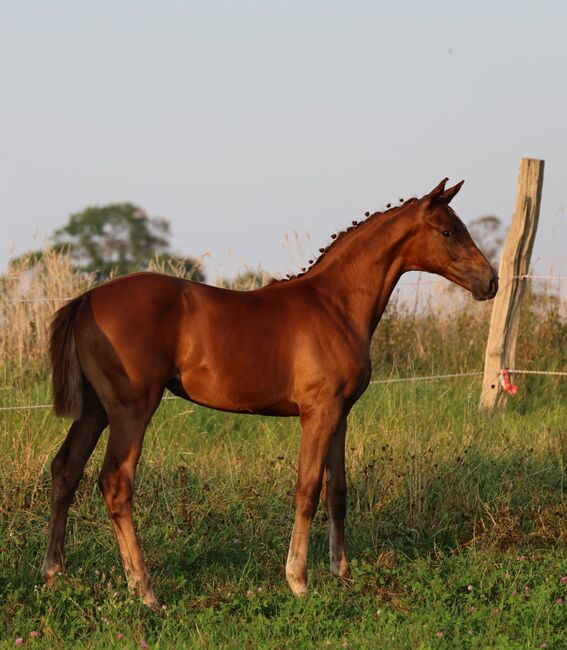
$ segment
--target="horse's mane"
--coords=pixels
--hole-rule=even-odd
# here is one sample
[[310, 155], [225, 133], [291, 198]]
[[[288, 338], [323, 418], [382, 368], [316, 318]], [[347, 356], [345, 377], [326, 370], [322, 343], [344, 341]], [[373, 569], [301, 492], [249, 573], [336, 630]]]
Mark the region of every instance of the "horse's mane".
[[348, 235], [381, 215], [392, 214], [404, 208], [409, 204], [417, 201], [417, 197], [412, 197], [404, 201], [401, 197], [399, 200], [402, 205], [392, 206], [389, 202], [385, 211], [378, 211], [372, 214], [366, 212], [364, 218], [359, 221], [355, 220], [344, 230], [331, 234], [331, 242], [325, 247], [319, 248], [319, 256], [313, 260], [309, 260], [309, 267], [303, 267], [299, 273], [293, 275], [289, 274], [284, 278], [280, 279], [273, 278], [267, 283], [270, 285], [295, 279], [303, 276], [308, 273], [326, 257], [329, 252], [335, 248], [338, 243], [344, 240]]

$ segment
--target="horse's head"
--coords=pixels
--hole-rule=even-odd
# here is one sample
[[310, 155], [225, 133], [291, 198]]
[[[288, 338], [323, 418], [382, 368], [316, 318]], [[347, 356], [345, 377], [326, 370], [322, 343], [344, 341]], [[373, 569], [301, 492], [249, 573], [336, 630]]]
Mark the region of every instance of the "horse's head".
[[485, 256], [474, 243], [466, 227], [449, 205], [451, 201], [461, 188], [463, 181], [448, 189], [444, 189], [448, 179], [444, 179], [431, 192], [416, 202], [419, 206], [419, 223], [416, 235], [412, 238], [410, 257], [412, 270], [421, 270], [441, 275], [470, 291], [475, 299], [484, 300], [494, 298], [498, 288], [498, 277]]

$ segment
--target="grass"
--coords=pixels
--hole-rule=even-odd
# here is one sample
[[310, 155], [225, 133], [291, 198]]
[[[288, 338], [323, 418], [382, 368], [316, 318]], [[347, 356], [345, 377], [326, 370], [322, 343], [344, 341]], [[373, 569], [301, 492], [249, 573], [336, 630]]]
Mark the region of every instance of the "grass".
[[[166, 607], [161, 613], [150, 612], [127, 594], [112, 529], [96, 484], [104, 446], [103, 438], [90, 462], [70, 514], [67, 539], [67, 573], [53, 589], [44, 588], [39, 577], [48, 515], [49, 463], [69, 424], [42, 410], [0, 413], [0, 447], [4, 460], [0, 472], [0, 647], [12, 647], [20, 636], [25, 647], [140, 647], [142, 640], [152, 647], [263, 647], [514, 648], [565, 648], [567, 586], [560, 579], [567, 574], [566, 525], [567, 403], [564, 386], [527, 381], [507, 410], [487, 420], [477, 413], [478, 381], [459, 381], [371, 386], [352, 412], [346, 446], [349, 486], [347, 530], [353, 577], [345, 585], [328, 574], [326, 517], [321, 507], [314, 524], [310, 548], [310, 597], [300, 600], [292, 598], [284, 579], [284, 565], [291, 528], [299, 429], [297, 420], [225, 415], [176, 400], [163, 402], [148, 431], [136, 482], [135, 519], [156, 593]], [[7, 384], [0, 397], [5, 405], [48, 400], [47, 384], [16, 391]]]

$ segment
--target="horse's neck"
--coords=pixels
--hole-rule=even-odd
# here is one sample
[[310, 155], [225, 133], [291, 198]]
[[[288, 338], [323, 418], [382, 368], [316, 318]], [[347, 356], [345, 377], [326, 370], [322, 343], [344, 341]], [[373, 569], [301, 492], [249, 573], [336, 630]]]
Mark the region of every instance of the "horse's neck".
[[344, 312], [344, 318], [363, 336], [371, 337], [385, 309], [391, 294], [405, 269], [404, 249], [411, 234], [414, 215], [410, 214], [409, 208], [391, 215], [387, 213], [374, 217], [367, 223], [346, 235], [336, 250], [332, 250], [328, 253], [329, 257], [316, 275], [316, 281], [333, 302], [336, 308]]

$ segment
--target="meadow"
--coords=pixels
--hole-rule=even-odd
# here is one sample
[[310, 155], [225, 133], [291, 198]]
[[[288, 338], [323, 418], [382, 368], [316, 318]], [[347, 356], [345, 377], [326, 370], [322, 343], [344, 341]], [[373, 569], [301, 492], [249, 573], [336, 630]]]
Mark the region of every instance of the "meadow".
[[[315, 519], [310, 546], [310, 596], [294, 599], [285, 581], [284, 567], [292, 521], [299, 429], [298, 420], [217, 413], [177, 399], [164, 400], [150, 425], [136, 479], [135, 520], [156, 594], [165, 607], [159, 612], [150, 611], [127, 593], [112, 527], [96, 482], [104, 448], [106, 433], [88, 465], [68, 519], [65, 573], [51, 589], [44, 586], [39, 575], [47, 526], [50, 483], [49, 464], [70, 425], [45, 408], [0, 410], [0, 648], [18, 646], [38, 648], [151, 647], [249, 648], [565, 648], [567, 644], [567, 496], [567, 381], [538, 377], [518, 378], [520, 390], [504, 409], [490, 417], [478, 413], [479, 377], [457, 379], [371, 385], [351, 414], [347, 436], [348, 513], [347, 544], [352, 570], [351, 578], [341, 582], [329, 574], [326, 515], [322, 506]], [[480, 370], [490, 306], [473, 303], [460, 292], [445, 290], [427, 296], [418, 304], [394, 298], [377, 332], [373, 347], [375, 379], [444, 372], [467, 372]], [[49, 403], [49, 383], [45, 358], [45, 328], [54, 307], [39, 298], [64, 298], [88, 286], [88, 280], [73, 273], [67, 259], [47, 256], [41, 274], [20, 268], [2, 282], [0, 408]], [[567, 325], [562, 301], [553, 293], [531, 290], [526, 301], [518, 346], [519, 367], [564, 369], [567, 355]]]

